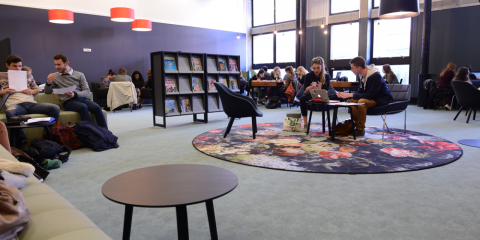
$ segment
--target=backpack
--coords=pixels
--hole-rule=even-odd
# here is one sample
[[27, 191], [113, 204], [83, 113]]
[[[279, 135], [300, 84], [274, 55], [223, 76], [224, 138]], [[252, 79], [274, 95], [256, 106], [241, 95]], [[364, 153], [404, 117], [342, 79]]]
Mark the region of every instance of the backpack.
[[351, 120], [348, 119], [343, 122], [339, 122], [336, 126], [335, 133], [335, 135], [340, 136], [348, 136], [353, 129], [353, 125]]
[[287, 97], [287, 101], [289, 102], [293, 102], [295, 95], [295, 90], [293, 86], [293, 81], [291, 81], [285, 92], [285, 96]]
[[72, 151], [72, 149], [65, 145], [62, 146], [55, 142], [45, 139], [34, 139], [30, 144], [29, 148], [24, 151], [37, 162], [40, 163], [45, 159], [59, 159], [63, 163], [68, 161], [68, 158]]
[[274, 109], [280, 106], [280, 98], [277, 96], [273, 96], [265, 107], [269, 109]]
[[79, 140], [80, 140], [87, 146], [91, 148], [95, 151], [102, 151], [107, 150], [113, 148], [118, 148], [119, 146], [117, 143], [118, 137], [112, 134], [112, 132], [105, 128], [99, 126], [90, 122], [84, 121], [79, 121], [73, 128], [74, 132]]
[[50, 128], [50, 134], [51, 136], [53, 141], [61, 145], [66, 145], [72, 149], [72, 150], [76, 149], [80, 147], [80, 144], [74, 133], [73, 129], [65, 126], [64, 124], [58, 121]]
[[431, 79], [427, 79], [423, 84], [423, 85], [425, 92], [424, 105], [424, 109], [428, 109], [429, 108], [433, 109], [434, 107], [434, 100], [437, 99], [441, 99], [443, 95], [443, 93], [438, 91], [437, 88], [435, 81]]

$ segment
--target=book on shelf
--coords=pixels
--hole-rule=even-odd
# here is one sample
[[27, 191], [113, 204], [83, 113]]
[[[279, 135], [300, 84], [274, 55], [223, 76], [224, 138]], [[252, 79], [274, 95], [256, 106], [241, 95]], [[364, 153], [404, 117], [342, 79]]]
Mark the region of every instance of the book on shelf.
[[175, 58], [171, 57], [165, 57], [164, 60], [165, 66], [165, 70], [168, 71], [176, 71], [177, 69], [176, 70]]
[[182, 100], [182, 103], [184, 107], [184, 112], [192, 112], [192, 111], [189, 99], [187, 98], [186, 98]]
[[199, 58], [194, 57], [193, 56], [191, 60], [192, 62], [192, 71], [203, 71], [201, 61]]
[[219, 71], [228, 71], [226, 69], [225, 62], [221, 61], [218, 62], [218, 67]]
[[166, 92], [177, 92], [177, 90], [175, 80], [169, 79], [165, 79], [165, 84]]
[[232, 90], [238, 90], [238, 88], [237, 81], [235, 79], [231, 79], [233, 80], [230, 80], [230, 86]]
[[220, 81], [220, 82], [224, 84], [224, 85], [228, 87], [228, 82], [226, 78], [222, 78], [221, 76]]
[[180, 98], [180, 106], [181, 110], [180, 108], [181, 112], [185, 112], [185, 106], [184, 102], [182, 98]]
[[196, 77], [193, 77], [192, 80], [192, 87], [193, 91], [203, 91], [202, 82], [201, 84], [201, 79]]
[[230, 60], [229, 63], [229, 67], [230, 71], [236, 71], [234, 72], [238, 71], [237, 66], [236, 60]]
[[214, 79], [210, 79], [208, 83], [209, 87], [209, 91], [216, 91], [216, 89], [215, 84], [214, 86], [215, 81]]
[[175, 100], [172, 100], [168, 99], [166, 100], [165, 101], [165, 112], [166, 114], [175, 113]]

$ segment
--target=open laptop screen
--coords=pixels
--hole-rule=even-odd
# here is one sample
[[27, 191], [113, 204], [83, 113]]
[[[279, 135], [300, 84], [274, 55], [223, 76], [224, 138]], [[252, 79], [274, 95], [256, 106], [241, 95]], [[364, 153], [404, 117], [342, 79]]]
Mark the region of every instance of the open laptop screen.
[[477, 78], [480, 78], [480, 72], [470, 72], [475, 75], [476, 75]]

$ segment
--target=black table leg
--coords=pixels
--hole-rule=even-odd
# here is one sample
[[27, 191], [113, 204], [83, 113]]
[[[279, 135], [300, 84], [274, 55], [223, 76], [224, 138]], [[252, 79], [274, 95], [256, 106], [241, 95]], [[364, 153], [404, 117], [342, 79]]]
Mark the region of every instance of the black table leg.
[[329, 110], [331, 109], [327, 109], [327, 114], [328, 128], [330, 133], [331, 127], [330, 117], [330, 113]]
[[207, 202], [206, 200], [206, 205], [208, 220], [210, 229], [211, 239], [212, 240], [218, 240], [218, 236], [217, 232], [215, 216], [213, 202], [213, 200], [208, 200]]
[[187, 210], [186, 205], [181, 205], [183, 206], [178, 206], [176, 207], [177, 223], [177, 227], [178, 239], [181, 240], [188, 240], [189, 238], [188, 225]]
[[330, 131], [330, 135], [332, 139], [333, 142], [335, 139], [336, 122], [338, 109], [338, 106], [335, 106], [334, 109], [333, 118], [332, 127], [332, 131]]
[[[311, 109], [310, 112], [309, 118], [307, 126], [307, 130], [306, 135], [310, 134], [309, 133], [310, 125], [312, 117], [313, 109]], [[311, 106], [312, 108], [314, 107], [312, 106]]]
[[322, 121], [323, 129], [323, 133], [325, 133], [325, 109], [326, 105], [323, 105], [322, 108]]
[[356, 139], [355, 131], [356, 129], [356, 125], [354, 121], [353, 116], [352, 106], [349, 106], [350, 110], [350, 114], [353, 128], [353, 135], [355, 141]]
[[50, 131], [50, 130], [49, 126], [47, 126], [43, 127], [47, 130], [47, 133], [49, 137], [49, 140], [53, 141], [52, 138]]
[[124, 221], [123, 238], [121, 239], [125, 240], [129, 240], [130, 239], [131, 229], [132, 220], [133, 210], [133, 206], [131, 205], [125, 205], [125, 212]]
[[12, 128], [10, 132], [10, 146], [12, 147], [16, 147], [16, 139], [15, 137], [17, 133], [17, 129]]

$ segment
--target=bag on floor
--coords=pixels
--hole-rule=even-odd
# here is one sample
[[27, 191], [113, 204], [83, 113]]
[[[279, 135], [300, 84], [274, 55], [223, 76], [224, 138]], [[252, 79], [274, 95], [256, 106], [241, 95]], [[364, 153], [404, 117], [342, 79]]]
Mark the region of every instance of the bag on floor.
[[31, 214], [27, 206], [24, 198], [22, 193], [18, 189], [6, 182], [0, 176], [0, 239], [14, 239], [17, 235], [17, 233], [23, 230], [27, 225], [30, 219]]
[[73, 129], [66, 126], [64, 124], [60, 122], [56, 122], [50, 129], [50, 133], [53, 141], [61, 145], [65, 145], [70, 147], [72, 150], [76, 149], [80, 147], [80, 144], [74, 133]]
[[300, 132], [302, 131], [301, 124], [301, 114], [299, 113], [290, 113], [289, 115], [288, 113], [283, 124], [283, 130], [285, 131]]
[[34, 139], [30, 144], [29, 148], [25, 152], [38, 163], [42, 163], [46, 159], [59, 159], [63, 163], [67, 162], [70, 154], [71, 154], [72, 150], [71, 148], [65, 145], [62, 146], [55, 142], [45, 139]]
[[119, 146], [117, 143], [118, 137], [112, 134], [112, 132], [107, 129], [86, 121], [79, 121], [73, 128], [74, 132], [79, 140], [83, 142], [87, 146], [91, 148], [95, 151], [102, 151], [107, 150], [113, 148], [118, 148]]
[[273, 96], [270, 100], [265, 107], [269, 109], [274, 109], [280, 106], [280, 98], [277, 96]]
[[346, 120], [342, 122], [340, 122], [336, 125], [335, 134], [338, 136], [348, 136], [353, 129], [353, 124], [351, 120]]

